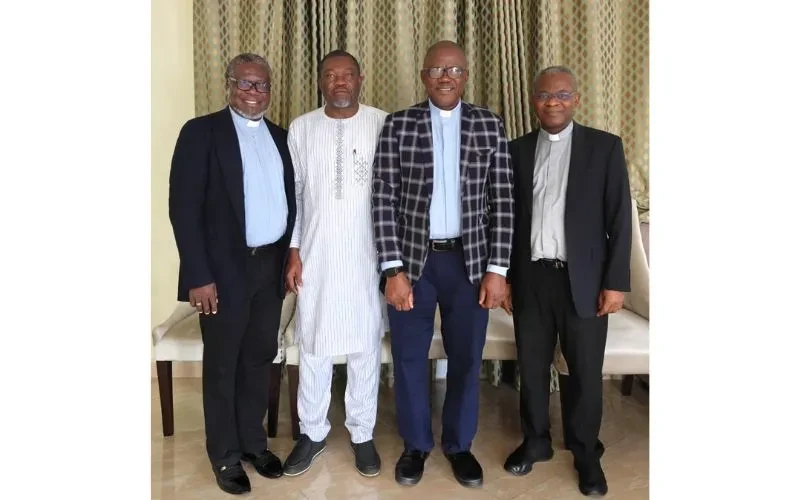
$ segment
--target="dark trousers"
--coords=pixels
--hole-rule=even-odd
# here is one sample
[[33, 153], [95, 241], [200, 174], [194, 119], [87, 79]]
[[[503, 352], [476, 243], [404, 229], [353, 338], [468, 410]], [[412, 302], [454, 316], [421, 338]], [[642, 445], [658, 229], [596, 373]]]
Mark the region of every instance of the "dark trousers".
[[239, 303], [219, 302], [217, 315], [200, 313], [200, 322], [204, 346], [203, 357], [203, 402], [207, 452], [212, 464], [220, 466], [238, 463], [243, 453], [258, 453], [267, 448], [267, 438], [263, 423], [268, 407], [269, 368], [276, 355], [282, 300], [277, 294], [281, 265], [280, 253], [274, 246], [262, 253], [248, 256], [248, 299]]
[[448, 358], [447, 388], [442, 417], [442, 449], [446, 454], [469, 450], [477, 429], [479, 374], [489, 312], [478, 305], [479, 289], [469, 281], [461, 248], [446, 252], [430, 252], [420, 280], [413, 286], [414, 308], [404, 313], [388, 305], [395, 382], [394, 389], [399, 432], [408, 450], [430, 451], [434, 446], [431, 423], [429, 385], [428, 356], [433, 333], [435, 312], [438, 303], [441, 315], [443, 344]]
[[564, 409], [565, 443], [579, 462], [596, 460], [602, 455], [603, 445], [598, 439], [602, 415], [602, 370], [607, 333], [608, 317], [579, 318], [574, 308], [567, 268], [553, 269], [531, 262], [521, 274], [516, 274], [513, 289], [514, 322], [520, 375], [520, 410], [523, 432], [532, 453], [548, 450], [552, 446], [549, 429], [550, 369], [553, 359], [557, 336], [569, 370], [569, 387], [562, 388], [568, 395]]

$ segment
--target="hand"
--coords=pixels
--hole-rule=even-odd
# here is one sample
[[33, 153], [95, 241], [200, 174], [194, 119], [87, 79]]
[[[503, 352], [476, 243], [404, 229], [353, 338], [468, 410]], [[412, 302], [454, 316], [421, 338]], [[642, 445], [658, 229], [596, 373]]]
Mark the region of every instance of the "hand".
[[608, 314], [617, 312], [622, 308], [624, 299], [624, 293], [619, 291], [603, 289], [600, 293], [598, 299], [598, 309], [597, 316], [599, 317]]
[[402, 272], [394, 276], [387, 278], [385, 288], [385, 296], [387, 303], [393, 306], [399, 311], [410, 311], [413, 307], [413, 292], [405, 272]]
[[198, 313], [210, 314], [216, 314], [218, 310], [218, 300], [215, 282], [207, 285], [189, 290], [189, 303], [197, 309]]
[[499, 306], [502, 302], [506, 295], [506, 282], [505, 278], [499, 274], [491, 272], [487, 272], [481, 281], [479, 297], [479, 304], [486, 309], [493, 309]]
[[513, 311], [512, 293], [512, 289], [511, 284], [507, 284], [506, 289], [506, 294], [500, 305], [505, 311], [508, 315], [512, 315]]
[[295, 248], [291, 248], [289, 251], [285, 281], [286, 289], [296, 294], [299, 292], [299, 288], [302, 287], [302, 263], [299, 254], [299, 249]]

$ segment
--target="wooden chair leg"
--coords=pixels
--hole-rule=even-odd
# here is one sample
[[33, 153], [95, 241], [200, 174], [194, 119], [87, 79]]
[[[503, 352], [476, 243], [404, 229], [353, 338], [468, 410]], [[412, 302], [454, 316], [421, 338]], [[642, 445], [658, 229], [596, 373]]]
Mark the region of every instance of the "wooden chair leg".
[[569, 383], [569, 376], [564, 374], [559, 373], [558, 377], [559, 387], [559, 395], [561, 403], [561, 413], [562, 429], [564, 444], [564, 449], [570, 450], [571, 440], [568, 424], [568, 415], [570, 412], [571, 404], [571, 397]]
[[634, 375], [624, 375], [622, 381], [621, 391], [624, 396], [630, 396], [632, 393], [634, 379]]
[[268, 414], [268, 422], [267, 429], [268, 437], [272, 438], [276, 437], [279, 411], [280, 395], [280, 390], [282, 379], [282, 373], [283, 363], [273, 363], [270, 369], [269, 405]]
[[299, 418], [297, 406], [297, 402], [299, 379], [299, 367], [296, 365], [287, 365], [287, 371], [289, 387], [290, 404], [292, 427], [292, 436], [294, 440], [298, 440], [300, 435], [299, 422]]
[[173, 392], [172, 375], [172, 361], [156, 361], [162, 421], [163, 435], [166, 437], [174, 435]]

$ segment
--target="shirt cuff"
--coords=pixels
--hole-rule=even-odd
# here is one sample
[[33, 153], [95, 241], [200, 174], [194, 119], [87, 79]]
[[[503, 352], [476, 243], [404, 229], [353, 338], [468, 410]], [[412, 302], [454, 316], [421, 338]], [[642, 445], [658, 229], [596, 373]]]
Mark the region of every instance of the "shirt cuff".
[[492, 272], [500, 275], [504, 277], [506, 277], [507, 271], [508, 271], [508, 267], [504, 267], [493, 265], [488, 265], [487, 270], [487, 272]]
[[391, 268], [397, 267], [401, 267], [403, 264], [402, 260], [396, 260], [392, 261], [388, 261], [381, 264], [381, 270], [384, 271]]

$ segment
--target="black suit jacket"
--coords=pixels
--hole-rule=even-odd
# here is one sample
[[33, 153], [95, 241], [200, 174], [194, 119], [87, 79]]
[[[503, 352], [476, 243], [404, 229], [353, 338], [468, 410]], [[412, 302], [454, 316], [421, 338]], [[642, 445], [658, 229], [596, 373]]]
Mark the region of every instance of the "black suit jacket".
[[[578, 315], [583, 318], [596, 317], [598, 296], [601, 289], [630, 292], [631, 212], [629, 181], [621, 138], [609, 133], [574, 123], [566, 198], [565, 229], [568, 269], [573, 301]], [[513, 287], [514, 268], [521, 268], [531, 261], [531, 232], [533, 201], [533, 175], [538, 129], [509, 142], [515, 181], [515, 226], [511, 268], [508, 275]]]
[[[178, 301], [187, 301], [190, 289], [215, 282], [220, 303], [244, 300], [247, 292], [246, 265], [248, 257], [245, 228], [243, 169], [238, 139], [230, 110], [226, 107], [220, 111], [189, 120], [183, 127], [179, 135], [172, 160], [169, 191], [169, 214], [180, 258]], [[266, 119], [264, 120], [283, 160], [284, 186], [288, 206], [287, 227], [285, 233], [278, 241], [279, 253], [284, 270], [296, 212], [294, 173], [287, 144], [287, 131]], [[284, 284], [280, 279], [278, 295], [284, 297]]]

